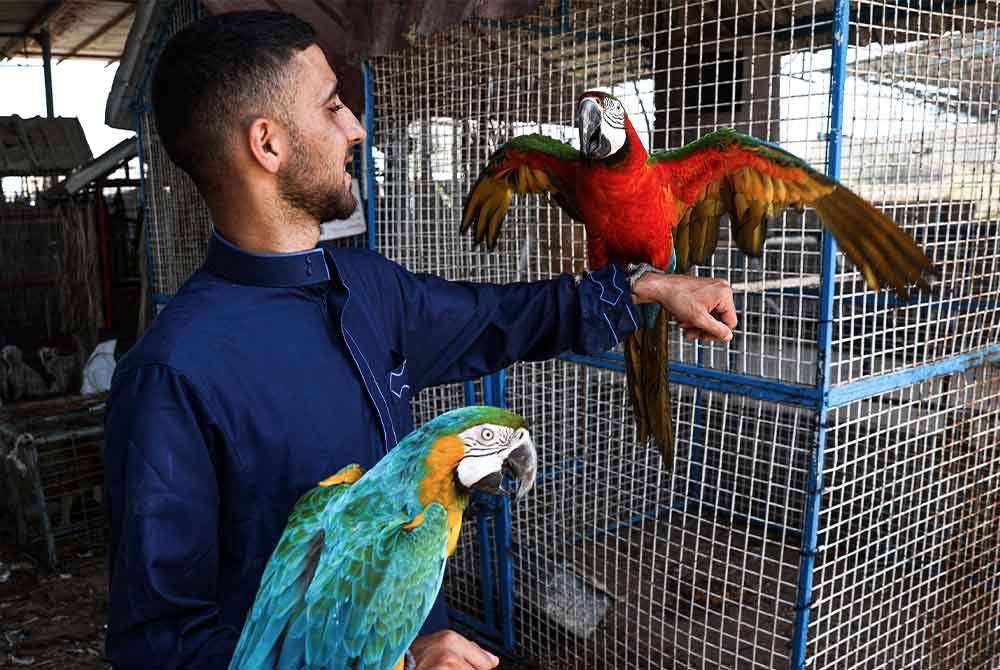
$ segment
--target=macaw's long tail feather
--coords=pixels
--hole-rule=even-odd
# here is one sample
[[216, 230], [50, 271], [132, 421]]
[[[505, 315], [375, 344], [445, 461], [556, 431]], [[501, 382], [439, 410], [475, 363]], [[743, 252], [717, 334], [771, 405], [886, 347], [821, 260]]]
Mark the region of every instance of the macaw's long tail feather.
[[926, 290], [930, 288], [924, 275], [934, 275], [935, 271], [930, 260], [907, 233], [885, 214], [848, 189], [838, 186], [835, 190], [815, 202], [814, 207], [845, 253], [861, 271], [870, 287], [875, 291], [883, 284], [890, 284], [903, 299], [908, 297], [907, 285], [913, 283]]
[[669, 386], [667, 379], [668, 354], [669, 316], [664, 309], [659, 311], [652, 328], [640, 329], [627, 338], [625, 345], [625, 356], [627, 380], [640, 444], [652, 441], [661, 454], [665, 468], [671, 467], [673, 460], [674, 441]]

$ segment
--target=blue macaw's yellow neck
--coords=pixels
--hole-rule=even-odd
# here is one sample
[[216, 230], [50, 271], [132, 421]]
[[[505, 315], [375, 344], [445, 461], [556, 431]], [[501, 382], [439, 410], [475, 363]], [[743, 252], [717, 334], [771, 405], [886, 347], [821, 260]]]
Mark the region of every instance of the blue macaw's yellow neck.
[[[419, 480], [418, 495], [422, 508], [434, 502], [441, 504], [448, 513], [448, 532], [447, 555], [450, 556], [456, 548], [460, 532], [463, 514], [468, 502], [468, 494], [459, 491], [455, 481], [454, 472], [465, 453], [465, 446], [461, 439], [452, 434], [436, 438], [423, 461], [425, 475]], [[416, 527], [422, 520], [423, 512], [410, 523], [409, 527]]]

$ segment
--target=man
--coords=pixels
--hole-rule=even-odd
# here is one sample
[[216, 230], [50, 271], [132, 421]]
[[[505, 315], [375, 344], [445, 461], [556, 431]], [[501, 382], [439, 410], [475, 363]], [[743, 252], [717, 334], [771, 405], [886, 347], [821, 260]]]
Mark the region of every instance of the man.
[[[635, 280], [630, 297], [624, 269], [612, 266], [576, 281], [573, 277], [505, 286], [458, 283], [411, 273], [370, 251], [316, 248], [321, 220], [348, 216], [355, 206], [346, 169], [353, 145], [364, 141], [364, 130], [338, 97], [337, 80], [309, 26], [288, 14], [243, 11], [204, 19], [177, 33], [164, 50], [152, 80], [152, 100], [159, 135], [169, 156], [193, 178], [210, 209], [216, 230], [203, 265], [186, 283], [115, 372], [107, 413], [106, 487], [112, 525], [108, 655], [115, 668], [225, 668], [265, 566], [298, 496], [351, 461], [370, 467], [412, 429], [409, 399], [426, 386], [479, 377], [518, 361], [546, 359], [568, 349], [587, 354], [607, 350], [635, 327], [634, 301], [659, 301], [689, 328], [688, 336], [728, 340], [736, 323], [731, 293], [723, 282], [646, 273]], [[498, 659], [448, 628], [441, 598], [412, 649], [419, 668], [490, 669]]]

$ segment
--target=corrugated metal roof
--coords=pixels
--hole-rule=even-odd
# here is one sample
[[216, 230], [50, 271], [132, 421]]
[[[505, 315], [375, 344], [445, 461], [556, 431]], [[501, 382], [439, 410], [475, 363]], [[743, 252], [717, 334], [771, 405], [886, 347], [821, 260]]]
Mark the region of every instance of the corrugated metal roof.
[[[71, 58], [94, 58], [112, 60], [118, 59], [123, 51], [136, 10], [137, 0], [1, 0], [0, 5], [0, 33], [38, 33], [45, 30], [50, 36], [52, 54], [56, 59]], [[42, 56], [41, 46], [33, 39], [5, 36], [0, 38], [0, 58], [23, 55]]]
[[0, 176], [43, 176], [64, 174], [92, 159], [92, 153], [79, 120], [75, 118], [49, 118], [39, 117], [24, 119], [16, 115], [0, 117]]
[[538, 6], [540, 0], [372, 0], [368, 3], [345, 0], [203, 0], [204, 6], [213, 14], [242, 9], [272, 9], [296, 14], [314, 26], [321, 38], [321, 44], [333, 59], [341, 63], [355, 63], [367, 57], [381, 55], [395, 49], [406, 46], [410, 35], [426, 36], [436, 33], [474, 15], [483, 18], [509, 18], [524, 15]]
[[309, 22], [317, 31], [321, 45], [336, 70], [341, 83], [341, 97], [352, 110], [359, 113], [363, 108], [363, 93], [361, 73], [357, 66], [362, 60], [408, 46], [413, 37], [433, 35], [473, 16], [484, 19], [499, 19], [519, 17], [532, 12], [543, 0], [371, 0], [367, 2], [352, 0], [202, 0], [202, 4], [213, 14], [249, 9], [268, 9], [292, 13]]

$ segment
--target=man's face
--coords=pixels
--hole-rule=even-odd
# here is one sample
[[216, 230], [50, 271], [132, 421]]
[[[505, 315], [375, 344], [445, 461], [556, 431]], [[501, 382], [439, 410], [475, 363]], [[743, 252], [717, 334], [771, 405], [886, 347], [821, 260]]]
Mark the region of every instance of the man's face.
[[289, 159], [278, 175], [281, 196], [288, 204], [321, 221], [346, 218], [358, 207], [351, 190], [351, 175], [346, 171], [352, 156], [352, 146], [365, 140], [365, 131], [353, 113], [341, 103], [338, 93], [339, 83], [320, 46], [314, 45], [296, 55], [289, 68], [295, 79], [290, 85], [291, 99], [287, 110], [291, 151]]

